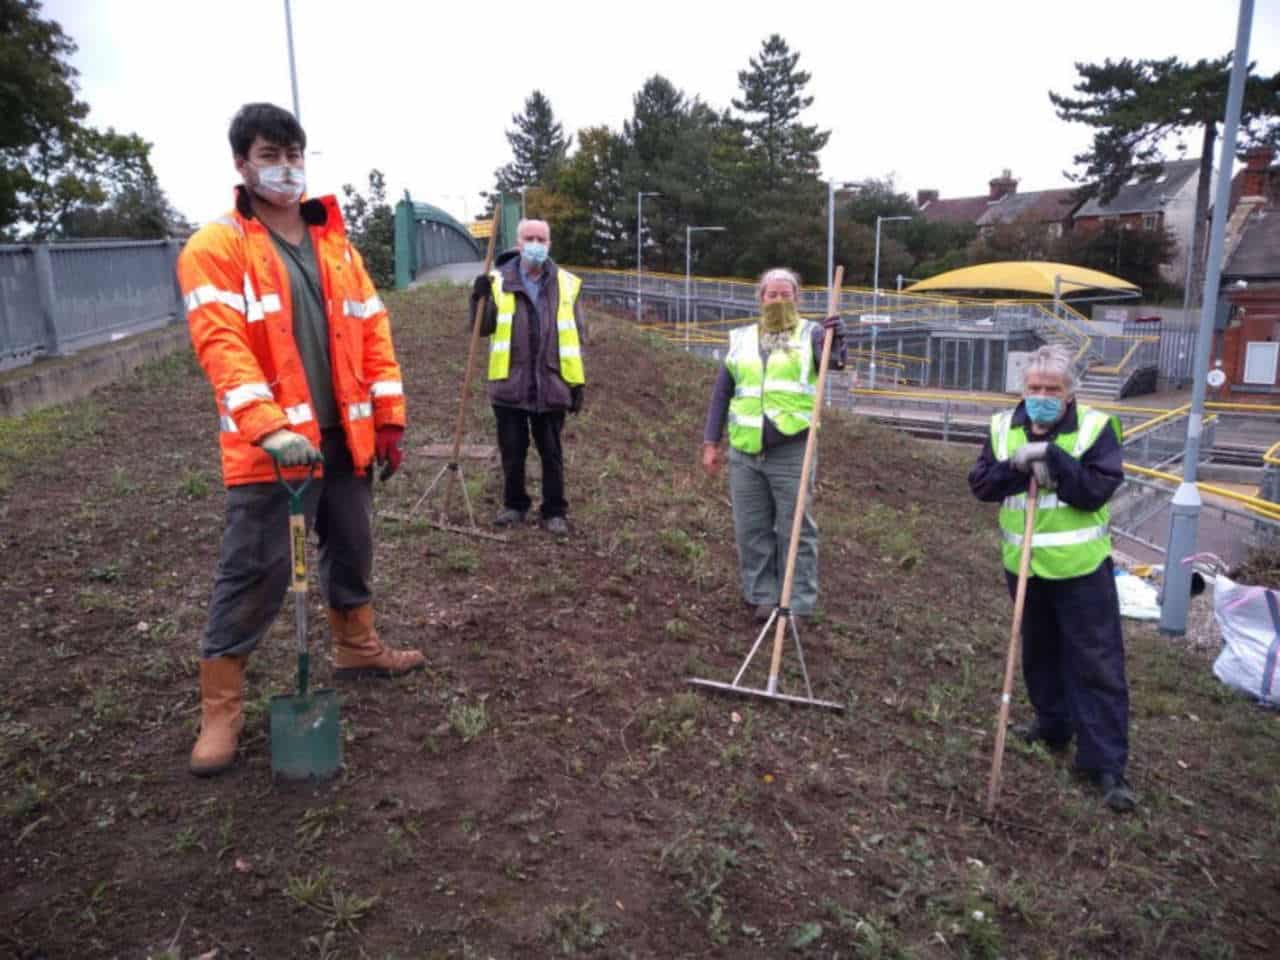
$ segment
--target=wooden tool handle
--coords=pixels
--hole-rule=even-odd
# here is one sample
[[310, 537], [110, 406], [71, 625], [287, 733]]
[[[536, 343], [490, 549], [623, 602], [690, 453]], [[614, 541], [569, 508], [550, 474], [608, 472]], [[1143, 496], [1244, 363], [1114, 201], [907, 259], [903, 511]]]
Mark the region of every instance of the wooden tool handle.
[[1006, 660], [1002, 691], [995, 732], [995, 744], [986, 800], [986, 814], [991, 815], [994, 811], [1002, 773], [1002, 765], [1014, 678], [1018, 657], [1018, 649], [1029, 571], [1038, 492], [1036, 480], [1033, 472], [1030, 478], [1026, 499], [1025, 520], [1017, 583], [1015, 591], [1014, 609]]
[[[473, 322], [466, 365], [456, 421], [449, 469], [443, 499], [442, 516], [448, 516], [465, 430], [465, 422], [479, 341], [485, 305], [482, 297], [477, 303], [473, 315]], [[501, 220], [502, 203], [500, 199], [494, 210], [483, 271], [487, 275], [492, 268], [496, 240]]]

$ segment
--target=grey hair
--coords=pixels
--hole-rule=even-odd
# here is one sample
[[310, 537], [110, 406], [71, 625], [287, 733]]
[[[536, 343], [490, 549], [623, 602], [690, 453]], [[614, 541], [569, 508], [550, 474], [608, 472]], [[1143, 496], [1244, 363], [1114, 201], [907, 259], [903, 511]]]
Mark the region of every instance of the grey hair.
[[784, 280], [792, 284], [797, 300], [799, 297], [801, 284], [798, 275], [790, 269], [781, 267], [776, 267], [767, 270], [760, 276], [756, 292], [756, 300], [762, 301], [766, 286], [771, 280]]
[[1064, 347], [1056, 344], [1040, 346], [1033, 354], [1023, 374], [1038, 372], [1061, 376], [1067, 393], [1073, 395], [1077, 386], [1076, 381], [1074, 358]]

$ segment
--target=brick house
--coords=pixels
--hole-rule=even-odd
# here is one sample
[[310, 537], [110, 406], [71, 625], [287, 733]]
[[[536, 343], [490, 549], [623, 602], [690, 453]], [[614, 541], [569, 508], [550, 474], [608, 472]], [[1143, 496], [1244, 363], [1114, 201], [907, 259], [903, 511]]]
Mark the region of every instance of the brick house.
[[1095, 196], [1074, 212], [1074, 228], [1085, 231], [1101, 229], [1105, 225], [1115, 223], [1123, 229], [1155, 231], [1166, 227], [1177, 241], [1176, 251], [1171, 261], [1162, 267], [1162, 273], [1170, 283], [1180, 283], [1184, 278], [1187, 265], [1187, 254], [1194, 217], [1199, 167], [1199, 159], [1164, 162], [1161, 174], [1154, 178], [1145, 180], [1136, 178], [1126, 183], [1110, 201], [1103, 203]]
[[1280, 395], [1280, 167], [1274, 164], [1274, 149], [1265, 147], [1247, 151], [1245, 169], [1237, 176], [1238, 198], [1227, 227], [1227, 247], [1219, 298], [1226, 308], [1218, 311], [1223, 323], [1215, 334], [1213, 353], [1227, 378], [1220, 394], [1224, 400], [1275, 402]]
[[918, 190], [917, 203], [923, 217], [930, 222], [964, 223], [977, 225], [980, 233], [998, 224], [1029, 220], [1043, 224], [1049, 234], [1056, 237], [1070, 229], [1072, 212], [1077, 205], [1072, 188], [1018, 193], [1018, 180], [1012, 177], [1010, 170], [1005, 169], [1001, 175], [989, 181], [989, 189], [986, 195], [956, 198], [940, 198], [937, 190]]

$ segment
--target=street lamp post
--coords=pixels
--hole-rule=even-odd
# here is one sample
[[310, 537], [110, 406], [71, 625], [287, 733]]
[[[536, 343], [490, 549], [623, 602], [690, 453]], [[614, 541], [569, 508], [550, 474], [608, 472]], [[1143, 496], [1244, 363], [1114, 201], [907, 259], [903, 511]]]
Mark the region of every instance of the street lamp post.
[[642, 224], [642, 206], [644, 197], [659, 197], [663, 195], [659, 192], [653, 191], [637, 191], [637, 258], [636, 265], [637, 285], [636, 308], [636, 324], [642, 323], [642, 245], [643, 241]]
[[846, 189], [855, 186], [856, 182], [830, 180], [827, 184], [828, 188], [827, 209], [827, 286], [830, 287], [834, 276], [834, 211], [835, 193], [837, 188]]
[[876, 385], [876, 358], [877, 336], [878, 331], [879, 269], [881, 230], [881, 223], [891, 221], [910, 221], [912, 217], [904, 215], [896, 216], [877, 216], [876, 221], [874, 262], [873, 267], [873, 315], [874, 319], [872, 323], [872, 350], [870, 364], [870, 388], [874, 390]]
[[694, 226], [686, 225], [686, 271], [685, 294], [685, 346], [687, 352], [690, 346], [691, 310], [691, 233], [696, 232], [723, 232], [727, 229], [722, 226]]
[[1190, 591], [1191, 570], [1184, 561], [1195, 553], [1201, 502], [1196, 482], [1210, 352], [1221, 277], [1226, 221], [1229, 210], [1232, 165], [1235, 159], [1237, 131], [1241, 111], [1253, 11], [1253, 0], [1240, 0], [1235, 50], [1233, 55], [1220, 148], [1219, 177], [1213, 209], [1199, 328], [1194, 355], [1192, 396], [1183, 455], [1183, 480], [1172, 499], [1170, 530], [1166, 556], [1159, 628], [1162, 633], [1180, 635], [1185, 633]]
[[289, 63], [294, 113], [295, 118], [301, 124], [300, 106], [296, 73], [291, 12], [291, 0], [284, 0]]

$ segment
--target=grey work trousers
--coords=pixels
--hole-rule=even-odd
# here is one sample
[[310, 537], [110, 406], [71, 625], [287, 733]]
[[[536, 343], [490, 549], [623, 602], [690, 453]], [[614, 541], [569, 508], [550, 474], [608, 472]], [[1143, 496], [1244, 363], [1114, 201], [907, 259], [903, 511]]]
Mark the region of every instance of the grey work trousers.
[[[805, 443], [793, 442], [753, 455], [729, 449], [729, 480], [743, 597], [749, 604], [773, 606], [780, 602], [795, 505], [799, 490]], [[817, 562], [818, 556], [817, 527], [807, 506], [801, 528], [790, 606], [793, 614], [810, 615], [816, 605], [818, 589]], [[810, 494], [813, 490], [811, 473]]]
[[[290, 578], [290, 555], [288, 529], [289, 495], [278, 482], [236, 485], [227, 490], [226, 519], [207, 625], [201, 644], [202, 658], [250, 654], [278, 616]], [[319, 543], [319, 581], [330, 607], [345, 611], [371, 602], [372, 544], [372, 470], [361, 476], [356, 475], [342, 429], [323, 431], [324, 474], [305, 491], [304, 502], [308, 529], [315, 528]]]

